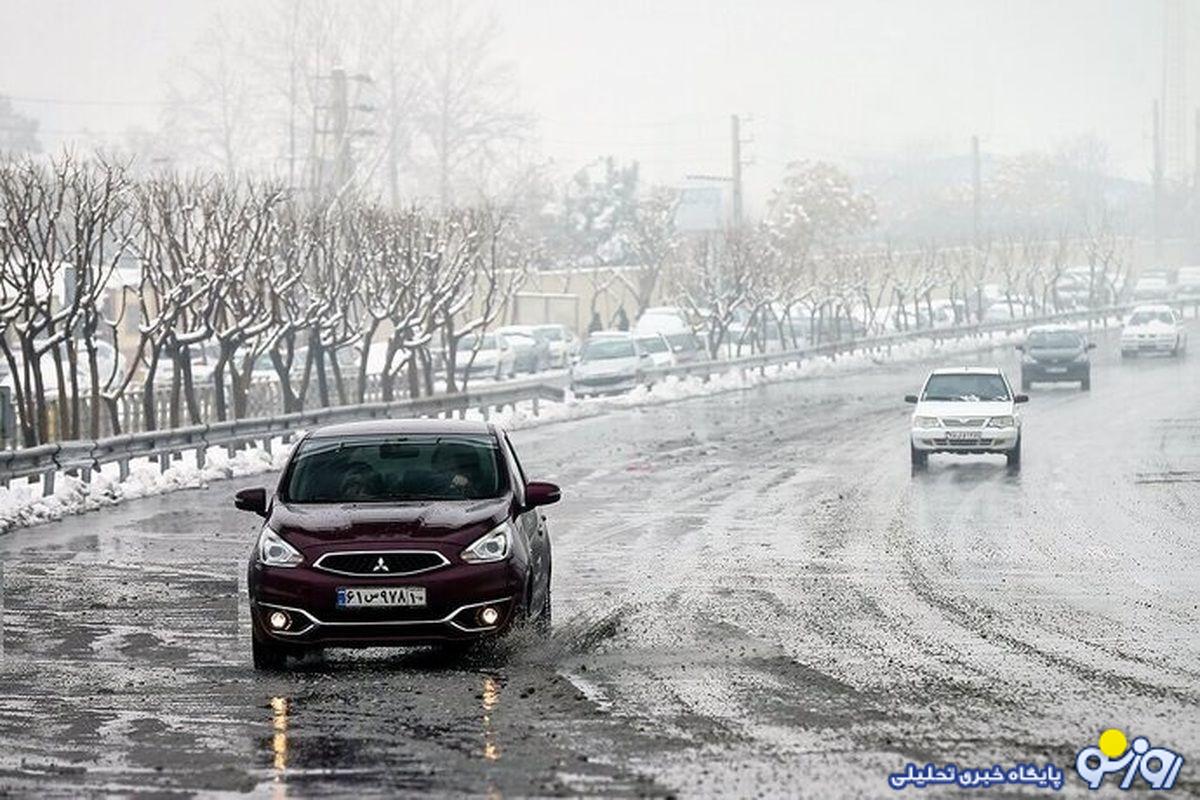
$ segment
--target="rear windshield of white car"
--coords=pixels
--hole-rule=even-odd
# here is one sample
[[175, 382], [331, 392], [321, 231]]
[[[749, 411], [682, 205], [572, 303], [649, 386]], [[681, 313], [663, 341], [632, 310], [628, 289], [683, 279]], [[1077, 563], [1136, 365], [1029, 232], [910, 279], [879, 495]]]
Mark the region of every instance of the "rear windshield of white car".
[[940, 374], [929, 377], [922, 400], [929, 401], [1008, 401], [1010, 397], [1007, 385], [1001, 376], [993, 374]]
[[643, 350], [652, 353], [658, 353], [665, 352], [669, 349], [666, 343], [661, 337], [646, 337], [648, 338], [639, 339], [638, 343]]
[[1082, 346], [1083, 342], [1082, 338], [1079, 334], [1069, 331], [1048, 331], [1046, 332], [1033, 332], [1028, 335], [1027, 346], [1033, 348], [1076, 348]]
[[284, 499], [291, 503], [338, 503], [471, 500], [499, 497], [506, 488], [507, 481], [499, 465], [498, 445], [490, 436], [423, 436], [365, 437], [346, 439], [307, 438], [300, 446], [290, 465], [284, 487]]
[[632, 341], [623, 339], [599, 339], [589, 341], [585, 344], [581, 356], [584, 361], [635, 357], [635, 349]]
[[1175, 321], [1173, 315], [1167, 311], [1149, 312], [1136, 312], [1129, 318], [1129, 325], [1143, 325], [1155, 321], [1171, 324]]
[[561, 329], [557, 327], [549, 327], [547, 328], [541, 328], [537, 329], [537, 332], [549, 341], [561, 341], [563, 338]]

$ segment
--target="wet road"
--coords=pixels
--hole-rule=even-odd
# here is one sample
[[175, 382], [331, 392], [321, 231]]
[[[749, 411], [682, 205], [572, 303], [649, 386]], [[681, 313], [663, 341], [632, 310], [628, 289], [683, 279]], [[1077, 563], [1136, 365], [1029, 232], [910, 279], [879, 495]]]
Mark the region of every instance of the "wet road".
[[[460, 663], [427, 651], [338, 653], [285, 674], [264, 677], [250, 670], [245, 610], [235, 577], [256, 533], [253, 518], [231, 510], [232, 491], [264, 480], [241, 480], [148, 500], [2, 536], [4, 656], [0, 666], [0, 793], [75, 796], [107, 790], [159, 796], [248, 792], [266, 797], [423, 794], [886, 796], [886, 776], [911, 760], [977, 765], [1051, 760], [1070, 772], [1065, 796], [1086, 794], [1068, 766], [1101, 729], [1115, 726], [1200, 759], [1200, 357], [1119, 362], [1101, 345], [1091, 390], [1035, 386], [1027, 407], [1023, 471], [1009, 475], [1001, 459], [934, 457], [928, 474], [909, 475], [904, 394], [917, 389], [924, 366], [893, 366], [518, 431], [513, 436], [530, 474], [562, 483], [566, 499], [548, 510], [555, 542], [555, 633], [548, 642], [517, 636], [502, 651]], [[1185, 764], [1175, 792], [1200, 794], [1200, 778]], [[1012, 352], [960, 360], [1001, 363], [1016, 375]]]

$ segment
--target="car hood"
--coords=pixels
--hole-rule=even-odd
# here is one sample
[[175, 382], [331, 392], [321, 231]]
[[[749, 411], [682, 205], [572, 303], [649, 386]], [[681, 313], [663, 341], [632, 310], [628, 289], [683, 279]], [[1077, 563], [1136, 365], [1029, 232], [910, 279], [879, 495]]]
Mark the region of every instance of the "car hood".
[[632, 374], [636, 372], [638, 365], [638, 358], [615, 358], [581, 362], [575, 366], [573, 374], [577, 377], [591, 377], [626, 374]]
[[302, 551], [311, 546], [339, 543], [382, 543], [412, 539], [442, 539], [467, 544], [508, 518], [512, 500], [510, 494], [499, 498], [471, 501], [451, 501], [375, 504], [290, 504], [278, 502], [273, 507], [269, 522], [270, 526]]
[[921, 416], [955, 417], [1005, 416], [1013, 414], [1014, 404], [1010, 401], [925, 401], [918, 403], [914, 413]]

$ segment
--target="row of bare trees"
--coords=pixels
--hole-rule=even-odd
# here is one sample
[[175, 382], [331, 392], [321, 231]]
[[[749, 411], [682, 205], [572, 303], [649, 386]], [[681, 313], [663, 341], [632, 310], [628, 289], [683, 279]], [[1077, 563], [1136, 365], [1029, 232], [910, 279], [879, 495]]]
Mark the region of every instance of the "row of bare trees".
[[[350, 196], [324, 207], [308, 204], [272, 182], [168, 174], [133, 180], [123, 164], [65, 156], [52, 161], [10, 158], [0, 164], [0, 373], [13, 401], [23, 444], [120, 432], [133, 404], [141, 428], [149, 430], [246, 416], [255, 375], [271, 374], [277, 383], [284, 411], [364, 401], [369, 383], [375, 380], [383, 400], [435, 390], [435, 355], [445, 354], [447, 390], [457, 391], [455, 364], [475, 357], [479, 345], [459, 353], [463, 340], [498, 319], [522, 282], [536, 251], [505, 211], [489, 207], [432, 211], [417, 206], [394, 210]], [[211, 402], [203, 408], [198, 387], [211, 392]]]

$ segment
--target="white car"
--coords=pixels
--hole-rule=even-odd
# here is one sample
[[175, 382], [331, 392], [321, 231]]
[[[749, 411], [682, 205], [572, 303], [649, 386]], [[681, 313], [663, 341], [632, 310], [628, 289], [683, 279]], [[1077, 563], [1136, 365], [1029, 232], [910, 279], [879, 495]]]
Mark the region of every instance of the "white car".
[[592, 333], [582, 347], [579, 361], [573, 365], [570, 375], [571, 390], [577, 396], [612, 393], [630, 390], [644, 381], [643, 370], [652, 366], [651, 356], [640, 348], [634, 335], [627, 332], [602, 332]]
[[534, 331], [542, 335], [548, 340], [552, 366], [567, 368], [579, 351], [580, 343], [569, 327], [559, 324], [544, 324], [534, 326]]
[[[488, 376], [498, 379], [516, 376], [516, 356], [514, 348], [510, 345], [504, 336], [498, 333], [468, 334], [460, 340], [456, 352], [456, 370], [460, 379], [469, 376]], [[478, 349], [472, 361], [472, 351]]]
[[681, 308], [664, 306], [647, 308], [638, 319], [634, 327], [634, 332], [639, 335], [658, 333], [669, 335], [681, 333], [692, 333], [686, 313]]
[[929, 456], [934, 453], [974, 454], [1003, 454], [1010, 468], [1019, 469], [1021, 460], [1022, 424], [1016, 405], [1029, 401], [1027, 396], [1014, 393], [1008, 380], [999, 368], [959, 367], [934, 370], [927, 378], [919, 395], [907, 395], [905, 401], [916, 405], [911, 422], [910, 442], [911, 462], [914, 470], [927, 468]]
[[1200, 301], [1200, 266], [1186, 266], [1179, 268], [1177, 276], [1176, 293], [1179, 300], [1194, 301]]
[[1144, 276], [1138, 279], [1134, 286], [1133, 295], [1134, 301], [1165, 300], [1171, 296], [1171, 286], [1167, 277], [1155, 274]]
[[669, 367], [674, 366], [678, 363], [675, 354], [671, 345], [663, 334], [656, 333], [635, 336], [638, 345], [642, 351], [649, 354], [653, 367]]
[[1129, 357], [1145, 354], [1164, 353], [1179, 357], [1186, 351], [1187, 333], [1177, 312], [1167, 305], [1138, 305], [1125, 322], [1121, 335], [1121, 357]]

